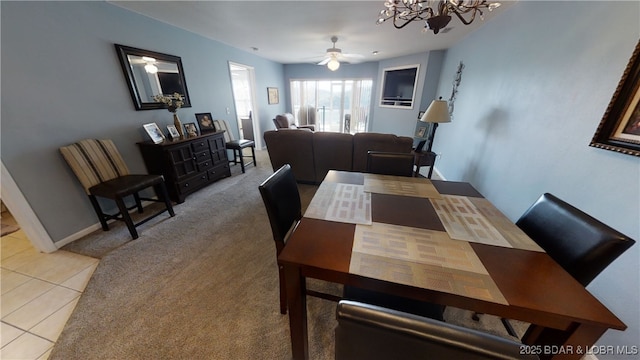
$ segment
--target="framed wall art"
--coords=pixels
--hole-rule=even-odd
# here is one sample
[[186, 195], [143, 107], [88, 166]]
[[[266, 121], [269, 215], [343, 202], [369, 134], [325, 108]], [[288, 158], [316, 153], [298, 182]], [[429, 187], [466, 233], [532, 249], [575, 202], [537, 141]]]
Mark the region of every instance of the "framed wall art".
[[279, 102], [279, 95], [278, 88], [273, 87], [269, 87], [267, 88], [268, 94], [268, 104], [278, 104]]
[[638, 42], [635, 49], [604, 115], [598, 127], [590, 144], [590, 146], [636, 156], [640, 156], [640, 42]]

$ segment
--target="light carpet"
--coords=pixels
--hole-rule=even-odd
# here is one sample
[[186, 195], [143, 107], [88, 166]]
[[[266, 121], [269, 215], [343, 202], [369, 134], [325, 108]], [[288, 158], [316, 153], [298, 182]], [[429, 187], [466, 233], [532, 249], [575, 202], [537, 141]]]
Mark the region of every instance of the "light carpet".
[[[176, 217], [161, 216], [139, 228], [140, 237], [132, 241], [124, 224], [117, 222], [108, 233], [100, 230], [63, 248], [67, 250], [100, 258], [100, 263], [51, 353], [51, 359], [291, 359], [288, 317], [279, 313], [278, 276], [274, 243], [265, 210], [257, 186], [273, 172], [266, 151], [256, 151], [258, 167], [248, 166], [244, 175], [237, 165], [232, 167], [232, 177], [223, 179], [187, 197], [186, 202], [175, 206]], [[335, 316], [335, 302], [308, 297], [310, 359], [333, 359]], [[448, 322], [480, 328], [508, 337], [497, 317], [483, 315], [480, 322], [471, 321], [469, 312], [448, 307], [445, 316]], [[341, 286], [312, 280], [308, 287], [339, 294]], [[317, 187], [309, 185], [299, 185], [304, 208], [308, 205]]]

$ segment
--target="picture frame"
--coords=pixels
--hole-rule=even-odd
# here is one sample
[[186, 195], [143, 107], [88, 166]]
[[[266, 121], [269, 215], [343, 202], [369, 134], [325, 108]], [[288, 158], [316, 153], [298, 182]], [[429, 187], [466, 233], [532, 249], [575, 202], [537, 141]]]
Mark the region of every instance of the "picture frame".
[[174, 124], [170, 124], [166, 126], [169, 133], [169, 135], [172, 139], [176, 139], [180, 137], [180, 135], [177, 129]]
[[195, 115], [198, 125], [200, 129], [200, 133], [203, 134], [207, 133], [214, 132], [216, 131], [211, 113], [196, 113]]
[[144, 124], [143, 126], [147, 133], [150, 137], [153, 142], [157, 144], [161, 143], [165, 140], [165, 136], [164, 135], [156, 123], [152, 123]]
[[269, 87], [267, 88], [268, 94], [268, 104], [278, 104], [279, 102], [279, 93], [278, 88], [274, 87]]
[[592, 140], [589, 145], [593, 147], [614, 151], [635, 156], [640, 156], [640, 44], [639, 40], [626, 68]]
[[194, 137], [199, 135], [198, 133], [198, 129], [195, 122], [184, 123], [185, 132], [185, 136], [188, 137]]
[[422, 138], [424, 138], [426, 134], [426, 130], [427, 128], [426, 126], [422, 126], [418, 128], [416, 132], [415, 137]]
[[421, 110], [420, 112], [419, 110], [418, 117], [417, 119], [420, 120], [426, 111], [427, 110]]

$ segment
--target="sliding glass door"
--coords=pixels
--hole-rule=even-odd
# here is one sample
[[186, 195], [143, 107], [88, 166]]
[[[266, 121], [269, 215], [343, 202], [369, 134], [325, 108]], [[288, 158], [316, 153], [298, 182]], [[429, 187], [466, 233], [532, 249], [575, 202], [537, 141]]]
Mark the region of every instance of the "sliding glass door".
[[290, 81], [293, 114], [300, 125], [311, 123], [316, 124], [316, 131], [322, 131], [352, 133], [367, 131], [371, 97], [372, 79], [362, 80], [294, 80]]

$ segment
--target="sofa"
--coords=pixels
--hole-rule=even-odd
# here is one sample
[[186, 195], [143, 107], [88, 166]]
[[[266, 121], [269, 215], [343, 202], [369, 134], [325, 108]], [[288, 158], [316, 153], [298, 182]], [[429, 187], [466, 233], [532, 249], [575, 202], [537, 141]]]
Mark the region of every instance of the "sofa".
[[274, 172], [285, 164], [290, 164], [296, 180], [301, 183], [320, 184], [330, 169], [362, 172], [366, 171], [368, 151], [403, 152], [408, 153], [412, 152], [413, 139], [408, 137], [377, 133], [361, 133], [351, 134], [328, 132], [313, 132], [301, 129], [289, 129], [284, 131], [280, 130], [265, 131], [264, 138]]

